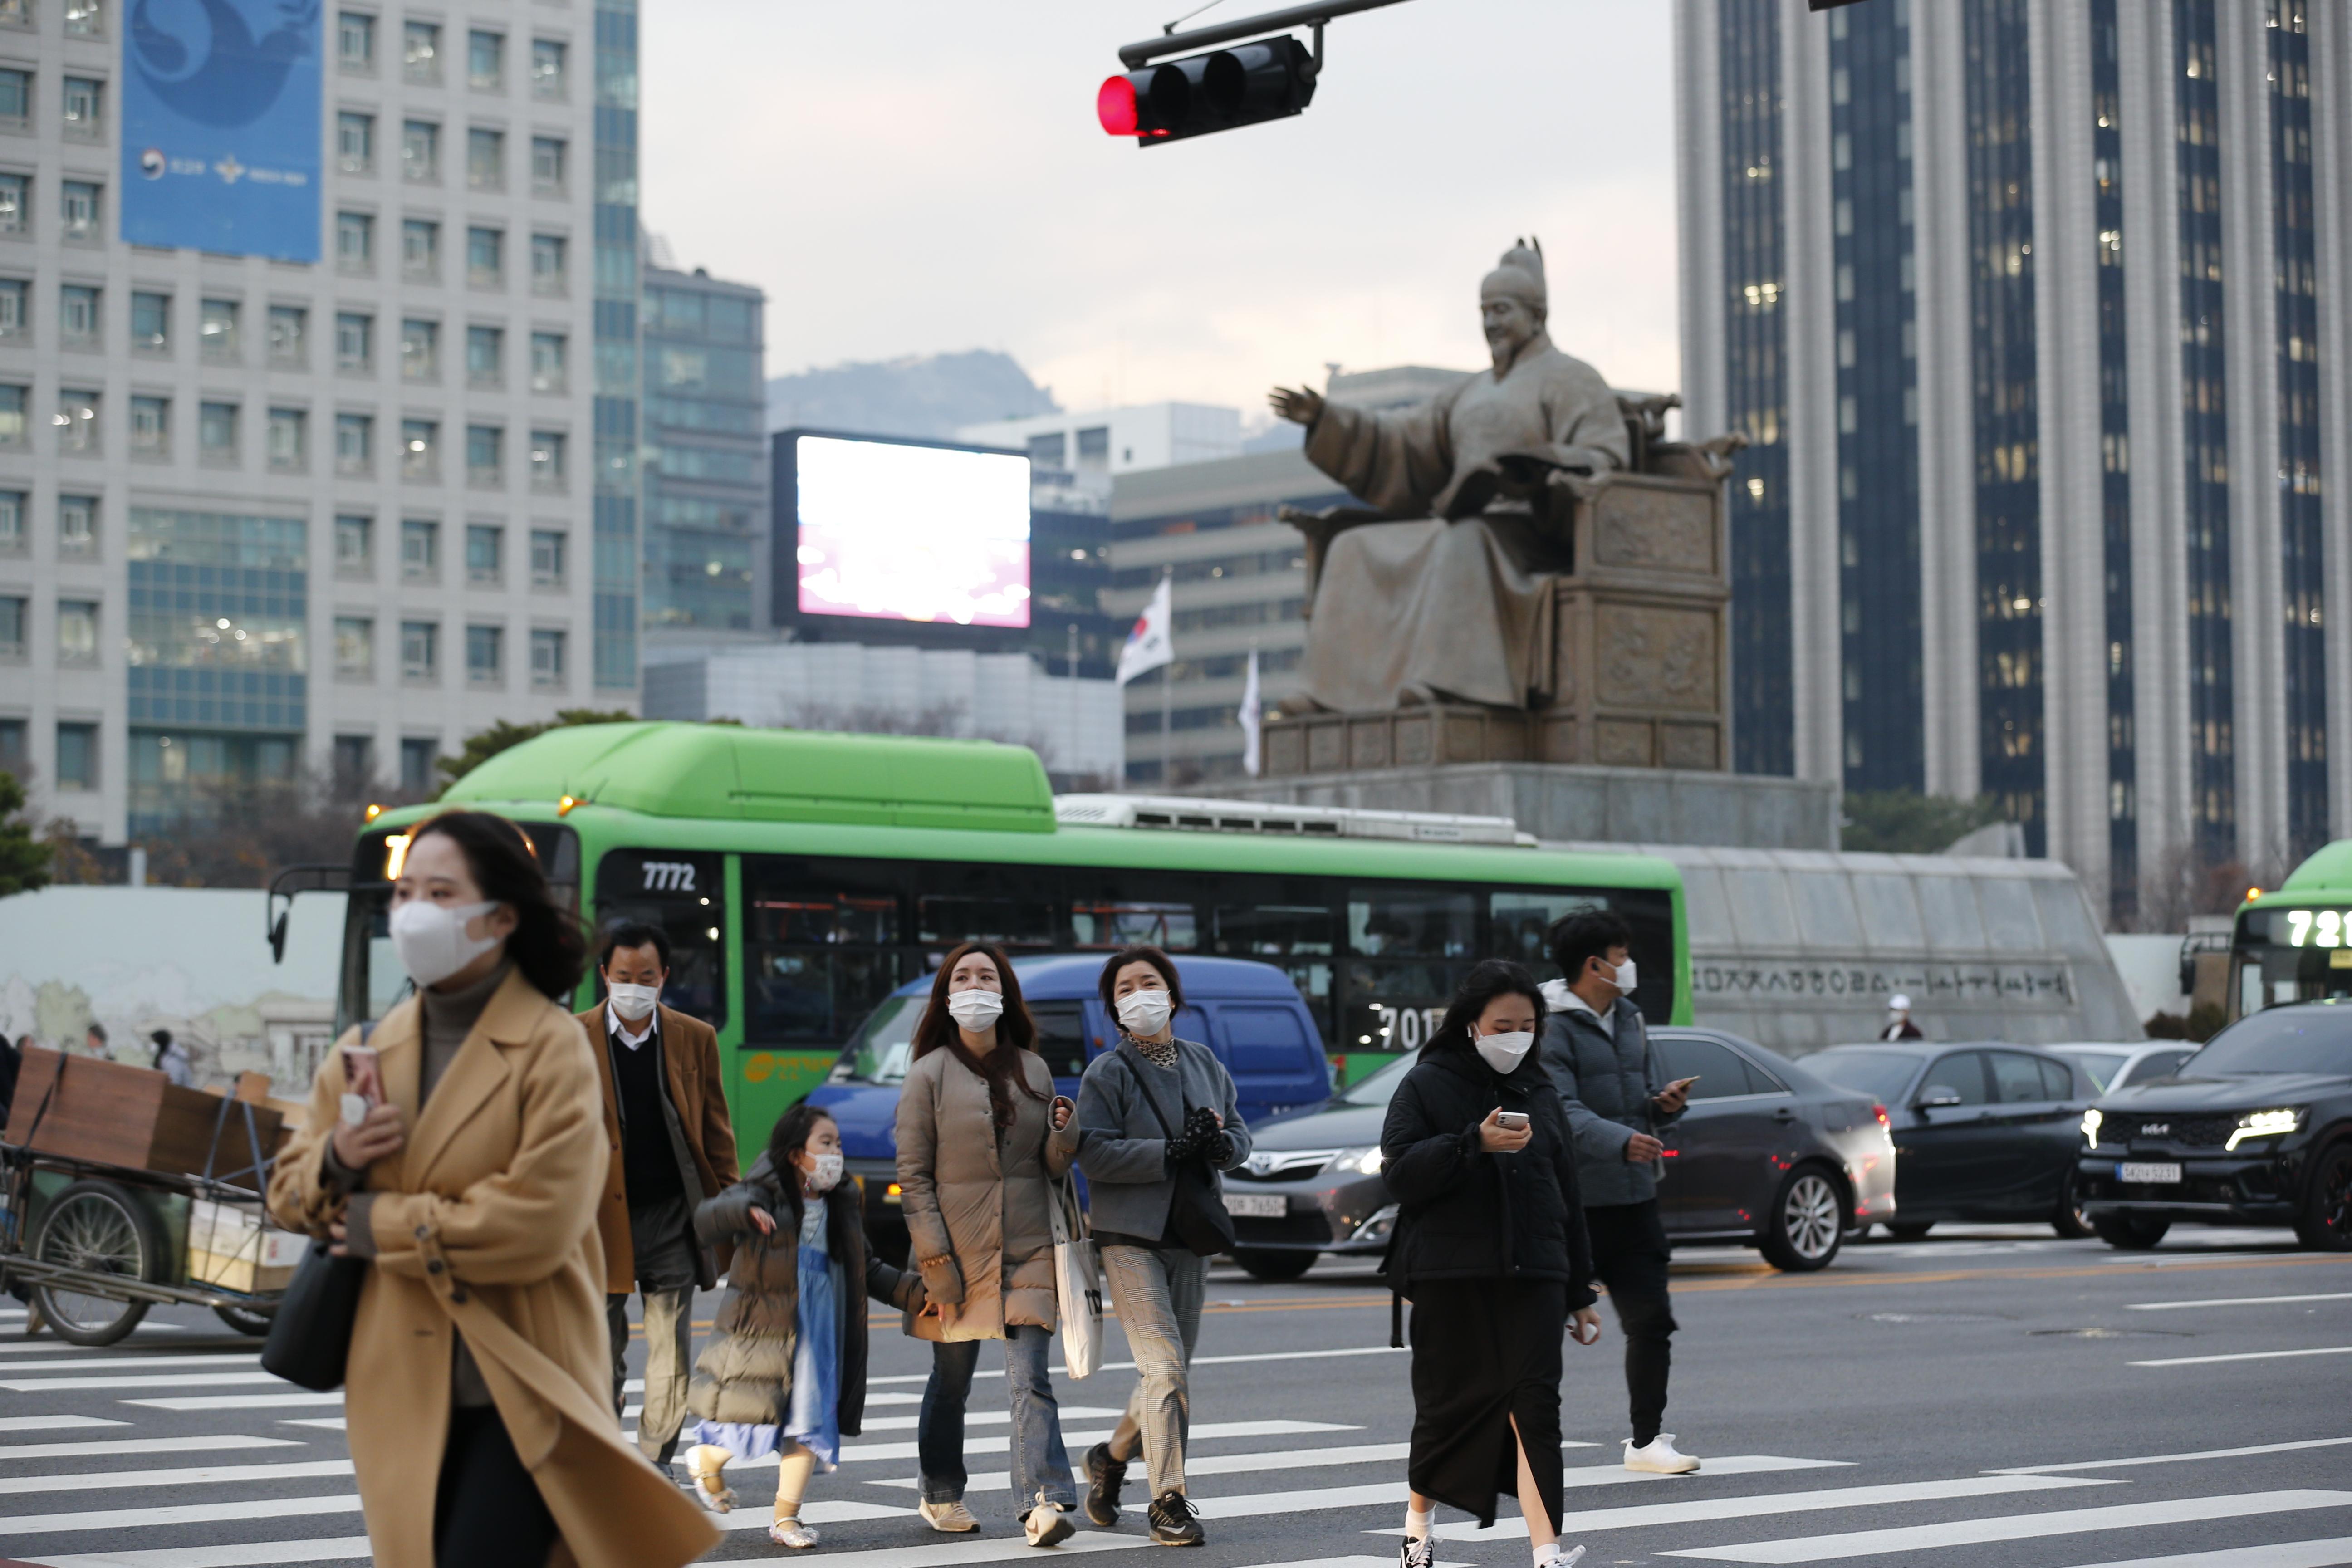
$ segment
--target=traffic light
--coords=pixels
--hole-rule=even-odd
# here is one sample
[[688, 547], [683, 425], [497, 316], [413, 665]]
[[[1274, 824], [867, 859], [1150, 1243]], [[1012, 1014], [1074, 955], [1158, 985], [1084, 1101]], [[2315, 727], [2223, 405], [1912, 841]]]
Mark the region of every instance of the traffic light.
[[1301, 114], [1313, 99], [1318, 68], [1316, 56], [1296, 37], [1282, 36], [1170, 61], [1106, 79], [1097, 92], [1097, 117], [1106, 133], [1134, 137], [1140, 146], [1149, 146]]

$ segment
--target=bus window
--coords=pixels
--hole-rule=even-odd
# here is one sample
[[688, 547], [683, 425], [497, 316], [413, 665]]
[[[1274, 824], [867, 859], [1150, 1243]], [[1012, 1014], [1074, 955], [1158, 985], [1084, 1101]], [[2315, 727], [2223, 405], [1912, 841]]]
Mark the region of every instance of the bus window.
[[1352, 888], [1349, 893], [1349, 921], [1350, 952], [1366, 956], [1453, 958], [1473, 956], [1476, 951], [1477, 898], [1468, 891], [1444, 891], [1410, 885], [1378, 889]]
[[904, 940], [901, 903], [894, 890], [872, 886], [846, 889], [810, 884], [805, 863], [766, 857], [745, 857], [742, 874], [745, 917], [746, 1047], [765, 1047], [792, 1043], [832, 1045], [848, 1037], [903, 979], [900, 946]]
[[1466, 960], [1452, 963], [1372, 963], [1351, 962], [1347, 968], [1347, 987], [1342, 1005], [1341, 1037], [1334, 1048], [1342, 1052], [1416, 1050], [1429, 1040], [1472, 964]]
[[1517, 889], [1492, 893], [1489, 905], [1493, 925], [1490, 951], [1494, 956], [1507, 957], [1530, 967], [1539, 976], [1550, 973], [1549, 928], [1568, 914], [1607, 909], [1609, 900], [1602, 894]]
[[617, 921], [633, 921], [656, 925], [667, 935], [672, 948], [670, 976], [662, 1002], [718, 1029], [725, 1026], [723, 863], [721, 855], [664, 850], [617, 849], [604, 855], [596, 878], [596, 927], [599, 933]]
[[1171, 951], [1196, 951], [1200, 946], [1193, 904], [1135, 901], [1092, 901], [1081, 899], [1073, 902], [1071, 913], [1075, 944], [1079, 949], [1109, 950], [1133, 943], [1146, 943]]
[[2237, 921], [2234, 947], [2236, 1016], [2244, 1016], [2270, 1006], [2352, 994], [2352, 911], [2340, 908], [2272, 908], [2247, 910]]
[[918, 900], [919, 942], [953, 945], [969, 940], [995, 943], [1012, 949], [1049, 949], [1057, 945], [1057, 922], [1053, 900], [1045, 898], [1000, 898], [950, 895], [920, 897]]
[[1329, 904], [1268, 902], [1260, 904], [1219, 904], [1213, 911], [1212, 951], [1223, 955], [1255, 959], [1280, 967], [1299, 990], [1328, 1046], [1334, 1026], [1331, 1007], [1338, 919]]

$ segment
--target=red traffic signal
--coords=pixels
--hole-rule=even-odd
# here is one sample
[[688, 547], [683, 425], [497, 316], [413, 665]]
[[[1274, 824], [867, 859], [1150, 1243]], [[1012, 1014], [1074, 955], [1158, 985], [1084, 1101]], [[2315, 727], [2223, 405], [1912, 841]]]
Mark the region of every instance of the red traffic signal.
[[1314, 94], [1318, 67], [1314, 55], [1298, 39], [1286, 36], [1162, 63], [1104, 80], [1097, 93], [1097, 118], [1107, 134], [1132, 137], [1146, 146], [1297, 115], [1308, 106]]

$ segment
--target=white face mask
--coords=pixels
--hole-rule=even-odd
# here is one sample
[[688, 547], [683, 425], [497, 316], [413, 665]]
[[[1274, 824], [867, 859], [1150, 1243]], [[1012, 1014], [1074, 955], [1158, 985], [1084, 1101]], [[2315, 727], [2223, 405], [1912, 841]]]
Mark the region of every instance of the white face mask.
[[635, 1024], [644, 1020], [652, 1015], [659, 1000], [660, 990], [658, 986], [620, 983], [608, 983], [608, 995], [614, 1010], [623, 1020]]
[[419, 987], [429, 987], [458, 972], [503, 940], [498, 936], [468, 937], [466, 925], [499, 908], [496, 901], [487, 900], [466, 906], [446, 906], [418, 898], [398, 906], [390, 916], [389, 930], [395, 952], [404, 968]]
[[1637, 972], [1634, 961], [1630, 957], [1615, 968], [1613, 981], [1620, 993], [1630, 994], [1637, 987]]
[[813, 1193], [827, 1193], [838, 1184], [844, 1173], [845, 1157], [838, 1152], [814, 1153], [809, 1156], [811, 1163], [804, 1173], [806, 1185]]
[[952, 1018], [963, 1027], [976, 1031], [991, 1026], [1003, 1013], [1003, 998], [1001, 993], [977, 988], [950, 993], [947, 1000], [947, 1007]]
[[1149, 988], [1130, 993], [1117, 1002], [1116, 1011], [1121, 1024], [1130, 1034], [1147, 1037], [1156, 1036], [1166, 1026], [1172, 1012], [1171, 993], [1161, 988]]
[[1507, 1075], [1517, 1067], [1532, 1047], [1536, 1036], [1530, 1031], [1515, 1031], [1474, 1037], [1474, 1043], [1479, 1055], [1495, 1072]]

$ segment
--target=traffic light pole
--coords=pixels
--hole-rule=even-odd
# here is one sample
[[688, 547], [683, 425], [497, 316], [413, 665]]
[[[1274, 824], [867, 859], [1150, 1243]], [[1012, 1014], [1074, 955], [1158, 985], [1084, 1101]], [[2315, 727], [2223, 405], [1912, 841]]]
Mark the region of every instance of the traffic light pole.
[[1302, 26], [1315, 28], [1317, 62], [1320, 63], [1321, 27], [1331, 19], [1401, 3], [1404, 0], [1321, 0], [1261, 15], [1181, 33], [1172, 33], [1121, 47], [1118, 55], [1129, 70], [1137, 70], [1157, 59], [1179, 55], [1197, 47], [1205, 47]]

